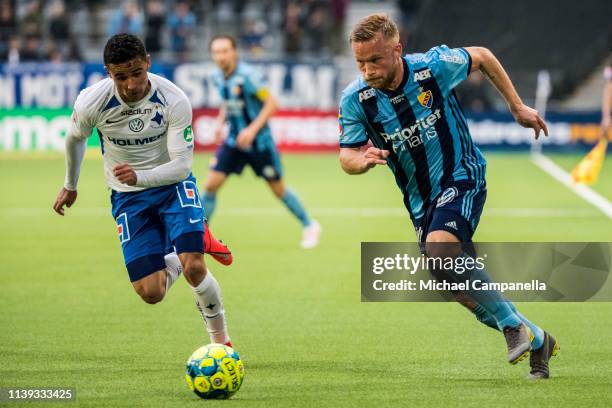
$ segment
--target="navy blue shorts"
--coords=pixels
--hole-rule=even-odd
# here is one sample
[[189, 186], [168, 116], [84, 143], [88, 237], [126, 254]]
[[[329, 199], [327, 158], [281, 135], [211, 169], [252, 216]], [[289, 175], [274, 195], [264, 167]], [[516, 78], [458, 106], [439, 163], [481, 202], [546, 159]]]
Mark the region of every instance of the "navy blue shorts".
[[228, 174], [241, 174], [246, 164], [250, 164], [256, 175], [270, 181], [276, 181], [282, 179], [282, 168], [279, 154], [275, 146], [271, 145], [262, 149], [257, 149], [254, 145], [251, 150], [247, 151], [243, 150], [223, 144], [217, 151], [213, 163], [210, 167], [213, 170]]
[[419, 243], [424, 243], [429, 232], [440, 230], [444, 230], [456, 236], [460, 242], [472, 242], [472, 238], [477, 227], [483, 210], [486, 197], [486, 185], [477, 186], [475, 182], [464, 182], [458, 181], [451, 186], [445, 189], [432, 203], [426, 210], [425, 215], [413, 222]]
[[164, 259], [164, 255], [175, 250], [177, 253], [190, 252], [204, 253], [203, 235], [204, 231], [204, 216], [201, 202], [194, 177], [190, 175], [186, 180], [172, 185], [157, 187], [135, 192], [118, 192], [113, 190], [111, 195], [112, 213], [116, 221], [126, 267], [131, 281], [136, 281], [166, 267]]

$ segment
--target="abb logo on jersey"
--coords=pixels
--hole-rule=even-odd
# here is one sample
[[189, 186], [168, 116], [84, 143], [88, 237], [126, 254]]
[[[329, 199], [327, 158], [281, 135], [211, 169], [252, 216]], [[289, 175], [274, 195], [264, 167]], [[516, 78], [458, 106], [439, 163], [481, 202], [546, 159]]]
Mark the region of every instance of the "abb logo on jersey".
[[422, 71], [416, 72], [415, 71], [414, 78], [414, 82], [416, 82], [423, 81], [423, 80], [431, 78], [431, 71], [429, 68]]
[[375, 96], [375, 92], [374, 89], [370, 89], [372, 88], [368, 89], [367, 89], [359, 93], [359, 102], [361, 102]]

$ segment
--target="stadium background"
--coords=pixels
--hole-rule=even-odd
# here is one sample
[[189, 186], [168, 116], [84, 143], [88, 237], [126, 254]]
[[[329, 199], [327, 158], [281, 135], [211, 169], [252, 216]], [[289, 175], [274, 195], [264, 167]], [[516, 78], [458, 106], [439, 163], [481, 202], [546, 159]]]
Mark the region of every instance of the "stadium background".
[[[227, 270], [209, 262], [222, 284], [233, 340], [246, 363], [247, 379], [236, 399], [263, 406], [354, 405], [357, 398], [365, 404], [397, 406], [411, 400], [417, 406], [439, 406], [451, 400], [464, 406], [503, 405], [610, 406], [611, 351], [610, 303], [568, 304], [528, 303], [520, 308], [559, 337], [563, 353], [553, 364], [554, 381], [535, 387], [524, 387], [526, 367], [510, 368], [503, 361], [503, 341], [492, 331], [482, 329], [469, 314], [450, 304], [361, 304], [359, 296], [359, 242], [364, 241], [413, 241], [413, 233], [390, 173], [381, 168], [358, 178], [342, 174], [337, 161], [337, 103], [340, 90], [358, 73], [345, 40], [353, 23], [370, 12], [389, 12], [399, 23], [406, 52], [423, 51], [443, 42], [451, 46], [483, 45], [491, 49], [506, 67], [525, 102], [534, 106], [537, 86], [546, 94], [545, 70], [551, 82], [546, 115], [552, 135], [544, 141], [543, 153], [564, 171], [571, 170], [598, 138], [604, 61], [610, 52], [612, 3], [604, 1], [500, 1], [403, 0], [387, 2], [341, 0], [138, 2], [0, 0], [0, 173], [3, 189], [0, 199], [0, 255], [0, 386], [76, 386], [77, 400], [84, 405], [126, 406], [197, 403], [182, 384], [182, 361], [206, 339], [186, 285], [177, 285], [162, 304], [153, 307], [143, 304], [131, 290], [123, 266], [104, 182], [97, 137], [90, 137], [90, 149], [82, 171], [77, 202], [65, 219], [55, 216], [50, 207], [64, 178], [63, 141], [73, 101], [79, 90], [104, 76], [100, 53], [109, 34], [126, 29], [145, 38], [155, 64], [152, 71], [163, 74], [185, 90], [193, 105], [197, 149], [193, 172], [201, 183], [213, 148], [210, 122], [219, 100], [208, 79], [212, 66], [207, 50], [208, 39], [217, 32], [232, 33], [239, 39], [241, 57], [262, 67], [282, 107], [272, 120], [273, 133], [283, 151], [287, 181], [299, 191], [308, 209], [323, 225], [322, 245], [310, 252], [298, 249], [300, 228], [251, 173], [233, 179], [221, 193], [213, 229], [234, 248], [237, 263]], [[494, 89], [475, 74], [458, 89], [475, 140], [487, 157], [489, 196], [476, 238], [481, 241], [612, 241], [611, 218], [536, 166], [530, 155], [532, 134], [514, 123]], [[607, 162], [593, 191], [612, 201], [612, 166]]]

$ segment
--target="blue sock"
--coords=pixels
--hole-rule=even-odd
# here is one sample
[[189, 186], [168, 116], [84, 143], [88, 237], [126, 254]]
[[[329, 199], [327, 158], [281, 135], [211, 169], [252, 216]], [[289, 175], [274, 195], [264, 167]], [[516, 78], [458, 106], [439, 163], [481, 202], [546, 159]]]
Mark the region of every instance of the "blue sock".
[[204, 215], [209, 223], [210, 223], [211, 219], [212, 216], [216, 206], [216, 194], [214, 193], [207, 193], [205, 192], [202, 196]]
[[[524, 324], [528, 326], [534, 336], [532, 343], [532, 347], [535, 351], [542, 346], [544, 338], [544, 334], [543, 330], [534, 324], [519, 312], [517, 310], [515, 306], [512, 302], [505, 300], [504, 303], [516, 317], [518, 317]], [[484, 315], [482, 312], [485, 308], [480, 305], [479, 304], [473, 312], [476, 316], [478, 320], [490, 326], [490, 321], [495, 319], [492, 315], [485, 310]], [[486, 271], [479, 269], [474, 269], [471, 276], [472, 280], [476, 278], [488, 282], [492, 282]]]
[[[494, 318], [500, 331], [507, 327], [516, 327], [523, 322], [515, 312], [515, 308], [513, 304], [505, 299], [499, 291], [494, 290], [482, 291], [468, 290], [469, 295], [473, 299]], [[478, 279], [484, 282], [491, 282], [491, 279], [483, 268], [475, 268], [469, 272], [469, 281]]]
[[484, 309], [481, 305], [477, 305], [475, 309], [471, 310], [474, 315], [476, 316], [477, 320], [489, 327], [498, 331], [499, 331], [499, 327], [497, 325], [495, 318]]
[[307, 226], [311, 224], [311, 221], [307, 213], [295, 192], [288, 188], [285, 188], [285, 193], [281, 200], [296, 218], [300, 221], [303, 226]]

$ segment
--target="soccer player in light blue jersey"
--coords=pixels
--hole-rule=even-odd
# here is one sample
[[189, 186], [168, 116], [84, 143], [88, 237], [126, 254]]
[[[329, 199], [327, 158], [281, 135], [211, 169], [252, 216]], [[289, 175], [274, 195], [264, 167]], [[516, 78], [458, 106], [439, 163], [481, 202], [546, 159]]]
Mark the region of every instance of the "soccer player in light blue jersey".
[[[534, 129], [536, 139], [541, 131], [548, 135], [546, 124], [534, 109], [524, 105], [504, 69], [494, 55], [487, 48], [475, 47], [451, 49], [444, 45], [435, 47], [423, 54], [410, 54], [403, 56], [397, 27], [387, 15], [373, 14], [362, 19], [351, 32], [350, 42], [361, 76], [344, 90], [340, 104], [340, 159], [342, 168], [349, 174], [363, 174], [377, 165], [388, 165], [395, 177], [424, 253], [431, 257], [465, 256], [465, 252], [456, 252], [457, 244], [451, 248], [443, 243], [470, 243], [482, 212], [486, 195], [485, 171], [487, 162], [472, 141], [466, 121], [453, 89], [472, 72], [480, 70], [501, 93], [516, 121], [522, 126]], [[481, 322], [502, 332], [507, 342], [509, 363], [515, 364], [530, 354], [531, 379], [549, 378], [549, 361], [559, 348], [554, 338], [527, 319], [497, 291], [479, 294], [472, 293], [453, 293], [456, 299], [471, 310]], [[433, 276], [458, 277], [451, 271], [432, 271]], [[470, 273], [488, 279], [485, 271], [476, 269]]]
[[[211, 40], [210, 49], [213, 60], [220, 68], [214, 77], [214, 82], [220, 92], [223, 102], [217, 120], [215, 132], [215, 141], [221, 144], [217, 152], [204, 186], [203, 200], [206, 218], [210, 221], [216, 205], [216, 194], [230, 174], [241, 174], [246, 164], [251, 166], [256, 175], [264, 179], [272, 191], [299, 221], [303, 228], [301, 247], [312, 248], [318, 244], [321, 230], [319, 223], [310, 217], [295, 192], [284, 184], [280, 157], [274, 142], [268, 122], [277, 108], [276, 99], [270, 93], [260, 73], [251, 66], [239, 60], [234, 37], [226, 35], [218, 35]], [[229, 133], [223, 142], [222, 130], [226, 120], [229, 124]]]

